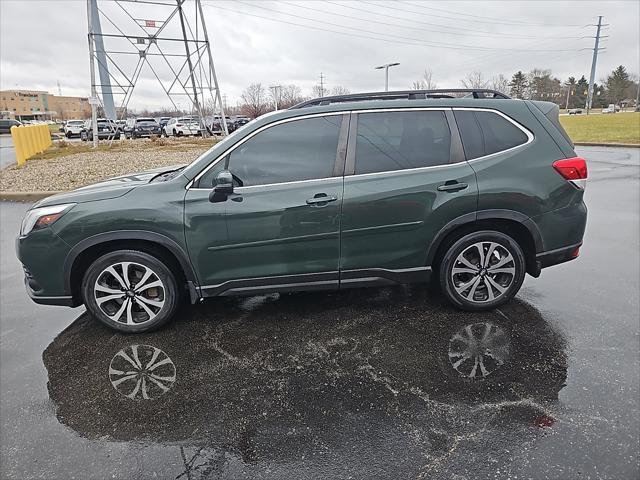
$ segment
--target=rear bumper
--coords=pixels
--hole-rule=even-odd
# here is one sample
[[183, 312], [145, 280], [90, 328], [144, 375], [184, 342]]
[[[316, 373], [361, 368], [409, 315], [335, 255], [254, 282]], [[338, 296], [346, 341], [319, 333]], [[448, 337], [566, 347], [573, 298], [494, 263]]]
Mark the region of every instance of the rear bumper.
[[545, 268], [572, 260], [573, 260], [579, 256], [579, 250], [582, 244], [582, 242], [550, 251], [538, 253], [536, 256], [536, 262], [540, 269]]

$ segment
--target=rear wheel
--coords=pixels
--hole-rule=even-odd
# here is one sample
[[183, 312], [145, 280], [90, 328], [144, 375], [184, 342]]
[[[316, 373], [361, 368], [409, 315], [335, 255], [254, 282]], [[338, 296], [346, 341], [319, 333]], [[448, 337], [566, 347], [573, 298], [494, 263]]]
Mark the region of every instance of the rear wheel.
[[512, 299], [519, 290], [523, 282], [526, 269], [525, 259], [522, 250], [516, 241], [508, 235], [495, 231], [480, 231], [468, 234], [453, 243], [445, 254], [440, 265], [440, 285], [445, 296], [455, 305], [466, 310], [486, 310], [494, 308]]
[[103, 255], [91, 264], [84, 276], [82, 292], [85, 304], [90, 313], [104, 324], [118, 331], [130, 333], [144, 332], [155, 329], [168, 322], [174, 315], [179, 305], [179, 291], [174, 274], [162, 260], [144, 252], [129, 250], [120, 250]]

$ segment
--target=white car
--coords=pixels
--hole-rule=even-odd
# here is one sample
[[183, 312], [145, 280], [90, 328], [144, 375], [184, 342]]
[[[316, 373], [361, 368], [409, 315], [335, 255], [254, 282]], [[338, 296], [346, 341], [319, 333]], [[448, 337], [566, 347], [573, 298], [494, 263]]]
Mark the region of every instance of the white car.
[[171, 118], [163, 128], [164, 136], [176, 136], [199, 135], [201, 132], [199, 122], [195, 119], [188, 117], [183, 117], [179, 118]]
[[80, 136], [85, 124], [85, 120], [70, 120], [65, 123], [64, 129], [64, 133], [67, 138], [71, 138], [73, 136]]

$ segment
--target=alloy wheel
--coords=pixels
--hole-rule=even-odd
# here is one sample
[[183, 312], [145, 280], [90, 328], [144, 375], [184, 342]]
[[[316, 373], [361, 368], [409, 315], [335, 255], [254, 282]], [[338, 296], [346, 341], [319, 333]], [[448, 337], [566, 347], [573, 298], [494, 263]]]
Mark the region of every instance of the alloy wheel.
[[114, 322], [129, 325], [139, 325], [152, 321], [164, 307], [166, 298], [166, 288], [158, 274], [148, 267], [134, 262], [120, 262], [111, 265], [104, 269], [98, 276], [94, 285], [94, 295], [96, 303], [101, 312]]
[[488, 241], [474, 243], [466, 248], [459, 254], [454, 262], [451, 272], [451, 279], [456, 292], [467, 301], [475, 303], [493, 302], [504, 295], [513, 283], [516, 275], [516, 266], [514, 258], [510, 251], [502, 245], [495, 242]]

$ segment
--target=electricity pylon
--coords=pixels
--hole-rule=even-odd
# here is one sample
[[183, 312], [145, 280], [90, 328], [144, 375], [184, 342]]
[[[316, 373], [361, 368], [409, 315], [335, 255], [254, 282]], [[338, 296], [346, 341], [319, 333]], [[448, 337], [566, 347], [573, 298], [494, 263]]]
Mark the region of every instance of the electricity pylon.
[[[125, 115], [134, 91], [144, 95], [150, 92], [155, 79], [177, 113], [184, 109], [185, 100], [190, 114], [197, 114], [200, 119], [203, 135], [207, 135], [206, 116], [220, 113], [224, 134], [228, 133], [222, 98], [214, 66], [212, 50], [200, 0], [87, 0], [88, 33], [90, 57], [92, 112], [93, 126], [96, 120], [96, 105], [102, 105], [106, 117], [114, 120]], [[152, 73], [147, 77], [140, 75], [143, 71]], [[99, 80], [96, 80], [95, 69], [97, 64]], [[93, 135], [95, 144], [98, 135]]]

